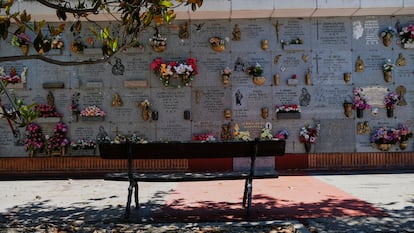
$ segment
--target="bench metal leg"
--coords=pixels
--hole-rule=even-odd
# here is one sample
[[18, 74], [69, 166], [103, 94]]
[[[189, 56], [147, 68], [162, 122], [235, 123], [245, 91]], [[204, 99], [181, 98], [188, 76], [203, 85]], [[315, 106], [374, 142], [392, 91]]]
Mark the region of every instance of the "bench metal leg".
[[247, 211], [246, 209], [247, 218], [250, 218], [251, 214], [252, 200], [252, 185], [253, 187], [252, 181], [250, 178], [247, 186]]
[[131, 204], [132, 194], [134, 186], [134, 185], [133, 181], [130, 181], [128, 189], [128, 194], [126, 207], [125, 218], [128, 219], [129, 219]]
[[245, 182], [244, 193], [243, 197], [243, 201], [242, 206], [247, 209], [246, 210], [247, 217], [249, 218], [251, 214], [252, 196], [252, 179], [248, 178], [247, 178]]
[[242, 205], [245, 209], [246, 208], [246, 204], [248, 189], [248, 179], [246, 179], [245, 182], [244, 190], [243, 199]]
[[136, 181], [134, 181], [135, 195], [135, 205], [136, 209], [139, 209], [140, 205], [139, 207], [140, 204], [139, 203], [139, 191], [138, 182]]

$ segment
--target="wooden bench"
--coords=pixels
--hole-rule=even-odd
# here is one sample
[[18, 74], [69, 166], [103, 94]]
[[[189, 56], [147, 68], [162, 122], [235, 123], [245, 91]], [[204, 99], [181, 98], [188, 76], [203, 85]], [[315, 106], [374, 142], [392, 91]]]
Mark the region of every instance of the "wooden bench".
[[[269, 171], [256, 171], [255, 166], [256, 157], [263, 156], [280, 156], [284, 154], [285, 150], [285, 140], [256, 140], [252, 141], [231, 141], [209, 142], [154, 142], [143, 144], [99, 144], [100, 156], [104, 159], [126, 159], [128, 162], [128, 171], [124, 173], [110, 173], [105, 175], [105, 180], [129, 181], [128, 194], [126, 208], [125, 217], [129, 219], [133, 189], [135, 189], [134, 195], [136, 208], [139, 208], [138, 191], [138, 182], [171, 182], [194, 181], [229, 180], [245, 180], [243, 199], [243, 206], [246, 210], [247, 217], [250, 217], [252, 198], [253, 179], [278, 178], [278, 174], [275, 170]], [[132, 164], [134, 159], [180, 159], [203, 158], [229, 158], [232, 157], [250, 157], [250, 169], [246, 171], [214, 172], [193, 172], [141, 173], [133, 169]]]

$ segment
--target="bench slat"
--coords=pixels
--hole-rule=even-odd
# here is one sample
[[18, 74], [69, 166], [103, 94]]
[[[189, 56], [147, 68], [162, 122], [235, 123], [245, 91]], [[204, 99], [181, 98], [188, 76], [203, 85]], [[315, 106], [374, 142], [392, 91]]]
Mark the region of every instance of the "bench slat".
[[[201, 173], [191, 172], [167, 173], [133, 173], [134, 180], [144, 182], [173, 182], [196, 181], [200, 181], [223, 180], [235, 180], [246, 179], [249, 175], [249, 171], [243, 171], [237, 172], [205, 172]], [[257, 179], [278, 178], [278, 173], [273, 170], [271, 171], [259, 171], [255, 172], [253, 178]], [[124, 181], [128, 181], [128, 173], [110, 173], [105, 175], [104, 180]]]

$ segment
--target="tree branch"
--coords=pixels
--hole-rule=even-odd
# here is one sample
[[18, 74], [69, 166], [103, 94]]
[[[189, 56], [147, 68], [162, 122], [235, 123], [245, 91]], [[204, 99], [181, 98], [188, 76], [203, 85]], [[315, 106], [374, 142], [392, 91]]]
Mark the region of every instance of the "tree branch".
[[54, 9], [58, 10], [57, 9], [61, 10], [65, 12], [81, 15], [88, 13], [97, 13], [99, 8], [102, 4], [102, 1], [100, 0], [96, 1], [95, 6], [94, 4], [93, 8], [79, 9], [72, 8], [60, 5], [61, 4], [56, 4], [52, 3], [47, 0], [38, 0], [39, 3], [45, 6]]
[[41, 60], [48, 63], [63, 66], [73, 66], [80, 65], [97, 64], [101, 63], [106, 62], [111, 58], [109, 57], [103, 57], [99, 59], [93, 60], [73, 61], [64, 61], [53, 59], [40, 55], [29, 55], [27, 56], [12, 56], [0, 57], [0, 62], [12, 61], [27, 60]]

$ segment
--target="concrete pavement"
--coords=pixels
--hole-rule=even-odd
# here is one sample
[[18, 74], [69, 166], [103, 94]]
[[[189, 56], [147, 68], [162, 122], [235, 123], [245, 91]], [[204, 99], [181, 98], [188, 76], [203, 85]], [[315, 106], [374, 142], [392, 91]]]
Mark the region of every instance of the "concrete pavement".
[[[251, 221], [266, 221], [275, 220], [289, 222], [299, 222], [317, 232], [414, 232], [414, 171], [394, 171], [386, 173], [364, 173], [350, 172], [346, 174], [321, 174], [316, 173], [300, 174], [294, 173], [281, 175], [279, 179], [255, 180], [253, 190], [253, 215]], [[39, 222], [55, 224], [93, 224], [108, 225], [123, 222], [121, 217], [124, 212], [128, 182], [105, 181], [100, 179], [67, 179], [65, 180], [32, 180], [0, 181], [0, 230], [15, 226], [36, 226]], [[241, 207], [243, 181], [213, 181], [207, 182], [158, 183], [140, 183], [140, 196], [141, 208], [139, 212], [134, 210], [130, 222], [136, 224], [140, 221], [162, 223], [193, 222], [244, 222], [244, 211]]]

